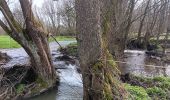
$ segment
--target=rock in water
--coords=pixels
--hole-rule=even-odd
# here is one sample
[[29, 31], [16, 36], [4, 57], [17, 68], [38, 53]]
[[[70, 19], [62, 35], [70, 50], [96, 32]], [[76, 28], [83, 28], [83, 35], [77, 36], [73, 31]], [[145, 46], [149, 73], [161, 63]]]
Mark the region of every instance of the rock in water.
[[11, 58], [5, 53], [1, 53], [0, 51], [0, 63], [4, 63], [10, 60]]

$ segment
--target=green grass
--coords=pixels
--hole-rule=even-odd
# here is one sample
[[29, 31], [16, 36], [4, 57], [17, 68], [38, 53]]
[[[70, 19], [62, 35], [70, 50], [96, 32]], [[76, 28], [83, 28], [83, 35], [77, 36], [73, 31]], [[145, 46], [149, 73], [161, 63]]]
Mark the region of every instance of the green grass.
[[131, 76], [132, 81], [133, 81], [132, 83], [136, 82], [139, 84], [134, 85], [130, 85], [129, 83], [127, 84], [126, 82], [125, 87], [127, 91], [128, 91], [130, 95], [129, 94], [129, 99], [127, 100], [151, 100], [149, 99], [154, 100], [170, 100], [170, 94], [169, 96], [170, 90], [170, 78], [168, 77], [158, 76], [160, 77], [149, 78], [137, 76]]
[[0, 36], [0, 48], [17, 48], [21, 46], [18, 44], [18, 43], [8, 36], [4, 35], [5, 36]]
[[[18, 43], [8, 36], [7, 35], [4, 35], [0, 36], [0, 47], [1, 49], [4, 48], [2, 49], [13, 48], [17, 48], [21, 47]], [[55, 38], [59, 41], [72, 41], [77, 40], [75, 38], [68, 36], [58, 36]], [[51, 37], [50, 40], [50, 41], [54, 41]]]
[[147, 93], [145, 89], [145, 88], [138, 86], [133, 86], [129, 84], [125, 84], [126, 91], [127, 90], [130, 94], [128, 100], [151, 100], [151, 99]]

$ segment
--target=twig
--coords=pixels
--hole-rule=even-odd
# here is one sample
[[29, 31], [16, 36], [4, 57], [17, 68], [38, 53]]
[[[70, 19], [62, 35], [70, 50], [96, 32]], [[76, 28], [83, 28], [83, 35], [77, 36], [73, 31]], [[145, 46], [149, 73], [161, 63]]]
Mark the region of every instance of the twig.
[[63, 48], [53, 35], [49, 33], [49, 37], [50, 35], [60, 47], [62, 50]]

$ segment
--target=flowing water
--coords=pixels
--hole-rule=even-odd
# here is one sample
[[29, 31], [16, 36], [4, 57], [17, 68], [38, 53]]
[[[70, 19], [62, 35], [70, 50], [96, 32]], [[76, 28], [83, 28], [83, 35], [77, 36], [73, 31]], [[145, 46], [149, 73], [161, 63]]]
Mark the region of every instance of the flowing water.
[[[57, 73], [58, 71], [60, 77], [60, 81], [59, 86], [55, 89], [53, 89], [47, 92], [48, 93], [43, 93], [43, 94], [30, 99], [31, 100], [82, 100], [83, 94], [83, 88], [81, 76], [82, 75], [77, 72], [77, 66], [71, 63], [67, 62], [67, 63], [64, 61], [60, 61], [56, 59], [57, 57], [62, 56], [62, 54], [56, 50], [60, 47], [54, 42], [50, 43], [50, 49], [52, 53], [53, 57], [54, 66], [57, 68], [62, 68], [57, 70]], [[9, 62], [2, 66], [3, 67], [9, 67], [9, 68], [14, 66], [15, 65], [23, 65], [28, 64], [29, 66], [29, 60], [28, 56], [22, 47], [17, 49], [1, 49], [0, 52], [6, 53], [12, 58]], [[76, 41], [64, 41], [59, 43], [63, 46], [69, 45], [68, 44]]]
[[[53, 60], [55, 67], [61, 68], [56, 71], [59, 73], [60, 78], [60, 82], [58, 87], [40, 95], [30, 99], [31, 100], [82, 100], [83, 94], [83, 88], [81, 76], [82, 75], [77, 72], [77, 67], [76, 65], [65, 61], [61, 61], [56, 59], [57, 57], [62, 56], [57, 50], [59, 48], [57, 44], [55, 42], [51, 42], [53, 43], [50, 43], [50, 48], [53, 56]], [[125, 50], [125, 57], [123, 61], [123, 62], [127, 62], [120, 65], [122, 65], [120, 68], [121, 72], [124, 73], [133, 73], [138, 75], [149, 76], [155, 76], [159, 75], [170, 76], [170, 64], [160, 61], [159, 58], [150, 58], [152, 57], [146, 55], [145, 52], [146, 51], [130, 50]], [[25, 51], [21, 48], [17, 49], [1, 49], [0, 51], [6, 53], [13, 58], [13, 59], [6, 64], [2, 66], [4, 67], [11, 67], [15, 65], [22, 65], [29, 64], [29, 60], [28, 56]], [[59, 43], [63, 46], [65, 46], [72, 42], [64, 41]], [[150, 65], [161, 66], [165, 68], [157, 68], [145, 66], [146, 65]]]

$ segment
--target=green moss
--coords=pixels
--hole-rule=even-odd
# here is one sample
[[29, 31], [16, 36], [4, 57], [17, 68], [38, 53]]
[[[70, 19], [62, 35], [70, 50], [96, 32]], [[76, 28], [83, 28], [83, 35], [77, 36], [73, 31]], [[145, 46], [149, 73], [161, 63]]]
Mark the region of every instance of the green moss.
[[48, 87], [47, 81], [46, 83], [42, 78], [38, 77], [36, 81], [36, 82], [40, 87], [44, 88]]
[[96, 63], [92, 66], [94, 66], [93, 69], [95, 71], [99, 70], [99, 69], [103, 68], [103, 63], [100, 61]]
[[21, 94], [24, 90], [25, 86], [25, 84], [19, 84], [16, 86], [16, 90], [17, 94]]
[[36, 83], [36, 87], [31, 90], [31, 94], [33, 94], [33, 95], [40, 92], [43, 88], [44, 89], [48, 88], [48, 86], [47, 82], [43, 81], [43, 79], [39, 77], [38, 77], [35, 82]]
[[136, 86], [132, 86], [128, 84], [125, 84], [125, 86], [126, 90], [130, 93], [129, 98], [129, 100], [151, 100], [151, 99], [148, 95], [146, 91], [143, 87]]

